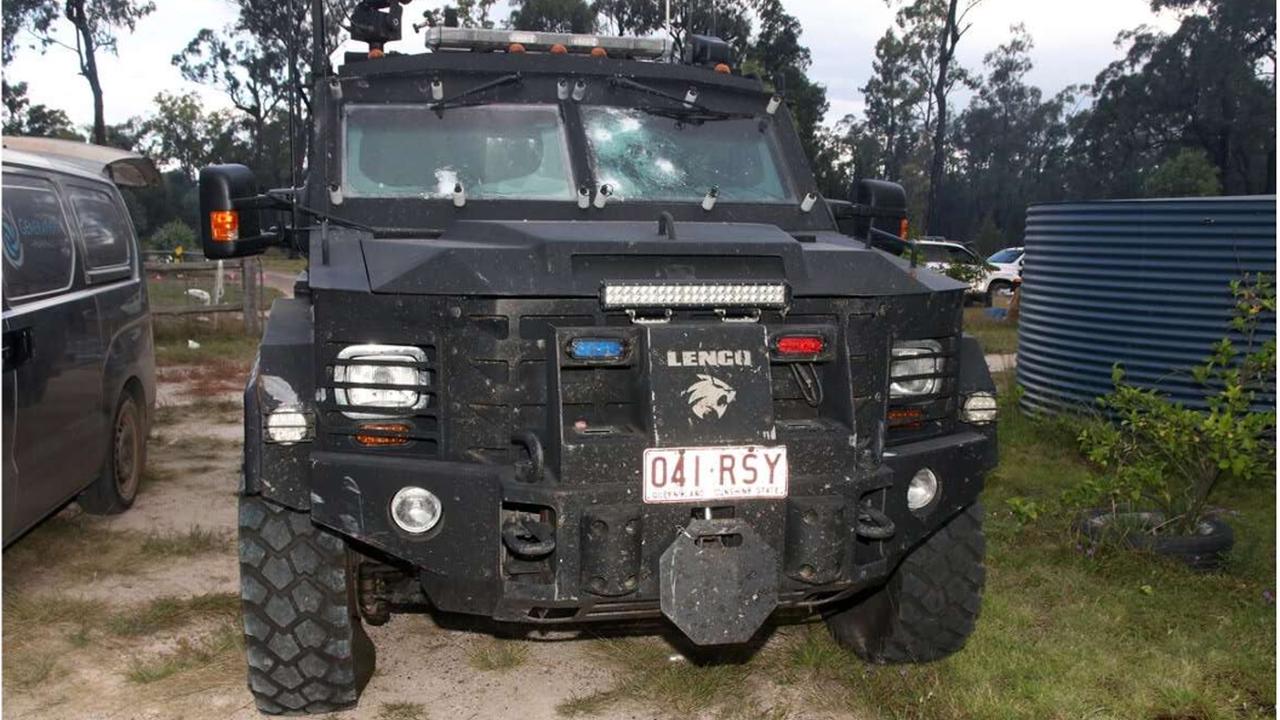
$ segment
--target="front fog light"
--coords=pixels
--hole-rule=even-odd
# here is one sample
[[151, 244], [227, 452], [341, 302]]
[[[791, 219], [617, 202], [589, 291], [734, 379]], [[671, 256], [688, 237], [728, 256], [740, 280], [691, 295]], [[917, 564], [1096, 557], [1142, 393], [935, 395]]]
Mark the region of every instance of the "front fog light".
[[433, 493], [421, 488], [410, 486], [401, 489], [393, 498], [391, 504], [391, 514], [396, 525], [406, 532], [417, 534], [425, 533], [434, 527], [440, 519], [442, 512], [441, 502]]
[[302, 442], [310, 438], [310, 425], [307, 415], [297, 408], [282, 407], [268, 413], [266, 420], [266, 438], [268, 442], [287, 445]]
[[909, 509], [914, 510], [922, 509], [932, 503], [938, 492], [939, 484], [937, 476], [928, 468], [922, 468], [911, 478], [907, 491], [907, 502]]
[[993, 394], [986, 392], [978, 392], [970, 395], [965, 399], [961, 413], [961, 421], [972, 424], [988, 424], [996, 421], [998, 412], [997, 398]]

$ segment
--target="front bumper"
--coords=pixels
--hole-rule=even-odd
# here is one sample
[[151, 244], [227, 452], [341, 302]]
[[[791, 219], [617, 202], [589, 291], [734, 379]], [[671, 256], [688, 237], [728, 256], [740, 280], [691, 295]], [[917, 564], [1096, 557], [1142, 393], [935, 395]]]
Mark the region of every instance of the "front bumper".
[[[537, 623], [625, 619], [659, 615], [662, 589], [661, 558], [685, 528], [708, 511], [691, 505], [644, 505], [634, 481], [571, 485], [520, 482], [510, 468], [468, 463], [431, 462], [317, 451], [311, 455], [311, 511], [314, 521], [414, 566], [433, 605], [442, 610], [488, 616], [499, 620]], [[906, 553], [959, 510], [975, 502], [996, 457], [994, 428], [963, 427], [964, 431], [891, 448], [876, 468], [853, 471], [846, 477], [794, 477], [786, 500], [747, 500], [719, 503], [712, 515], [745, 524], [777, 556], [768, 572], [776, 573], [777, 607], [807, 607], [834, 600], [882, 582]], [[549, 509], [555, 529], [556, 551], [539, 565], [513, 560], [500, 538], [504, 512]], [[389, 503], [396, 492], [408, 484], [428, 489], [440, 498], [444, 507], [440, 524], [421, 537], [400, 531], [390, 520]], [[906, 505], [906, 483], [920, 467], [931, 467], [942, 482], [938, 498], [922, 512], [911, 512]], [[855, 507], [868, 504], [888, 515], [897, 530], [886, 540], [870, 540], [855, 533]]]

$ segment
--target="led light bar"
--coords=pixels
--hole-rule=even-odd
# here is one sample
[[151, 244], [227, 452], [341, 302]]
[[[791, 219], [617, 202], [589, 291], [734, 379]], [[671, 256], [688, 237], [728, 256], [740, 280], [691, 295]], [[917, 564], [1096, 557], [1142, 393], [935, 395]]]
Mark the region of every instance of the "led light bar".
[[588, 53], [593, 48], [603, 48], [610, 57], [657, 59], [670, 54], [670, 41], [662, 38], [641, 38], [542, 32], [513, 31], [490, 29], [443, 27], [433, 27], [426, 30], [425, 41], [427, 48], [434, 50], [507, 50], [512, 44], [521, 44], [528, 52], [549, 52], [553, 46], [561, 45], [571, 53], [576, 52]]
[[605, 309], [664, 308], [712, 308], [716, 309], [739, 308], [785, 308], [788, 303], [788, 289], [785, 283], [673, 283], [651, 284], [621, 283], [616, 284], [606, 283], [601, 292], [601, 301]]

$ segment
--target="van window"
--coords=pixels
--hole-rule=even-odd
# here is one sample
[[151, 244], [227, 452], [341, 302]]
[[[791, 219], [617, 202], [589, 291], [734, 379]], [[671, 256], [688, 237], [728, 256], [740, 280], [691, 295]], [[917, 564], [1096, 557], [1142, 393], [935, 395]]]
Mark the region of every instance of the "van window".
[[14, 301], [66, 290], [71, 286], [74, 263], [74, 250], [66, 219], [53, 184], [43, 179], [6, 172], [3, 185], [3, 243], [5, 296]]
[[87, 264], [90, 270], [122, 266], [130, 261], [131, 230], [122, 210], [110, 193], [78, 186], [67, 187], [67, 193], [79, 221], [86, 254]]

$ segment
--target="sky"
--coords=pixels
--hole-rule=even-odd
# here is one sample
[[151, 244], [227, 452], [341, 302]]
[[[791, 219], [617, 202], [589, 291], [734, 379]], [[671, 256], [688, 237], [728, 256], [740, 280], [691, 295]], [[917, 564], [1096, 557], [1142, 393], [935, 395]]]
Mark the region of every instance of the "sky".
[[[979, 69], [984, 55], [1004, 41], [1012, 24], [1023, 23], [1035, 42], [1028, 82], [1041, 88], [1047, 97], [1072, 84], [1091, 83], [1098, 72], [1122, 52], [1113, 44], [1118, 32], [1145, 24], [1168, 30], [1176, 26], [1176, 17], [1152, 14], [1147, 0], [984, 0], [971, 12], [972, 27], [958, 45], [958, 61], [967, 68]], [[157, 11], [140, 21], [134, 33], [120, 36], [118, 57], [99, 57], [108, 124], [147, 114], [157, 93], [196, 91], [210, 108], [229, 104], [219, 92], [185, 82], [170, 61], [202, 28], [220, 29], [233, 21], [236, 14], [229, 0], [156, 0]], [[848, 113], [859, 114], [863, 106], [860, 89], [871, 75], [875, 41], [892, 25], [894, 12], [883, 0], [784, 0], [785, 7], [803, 23], [802, 41], [810, 48], [813, 61], [810, 76], [827, 87], [830, 106], [826, 121], [833, 124]], [[53, 45], [45, 54], [23, 47], [14, 62], [3, 69], [6, 82], [28, 81], [31, 100], [65, 110], [78, 126], [92, 122], [92, 102], [87, 83], [79, 74], [74, 51]], [[444, 4], [443, 0], [414, 0], [406, 9], [406, 39], [387, 48], [404, 52], [422, 52], [421, 36], [411, 36], [408, 25], [419, 20], [422, 10]], [[67, 22], [61, 21], [62, 40], [75, 44]], [[499, 0], [494, 17], [508, 13], [505, 0]], [[24, 46], [31, 38], [19, 37]]]

